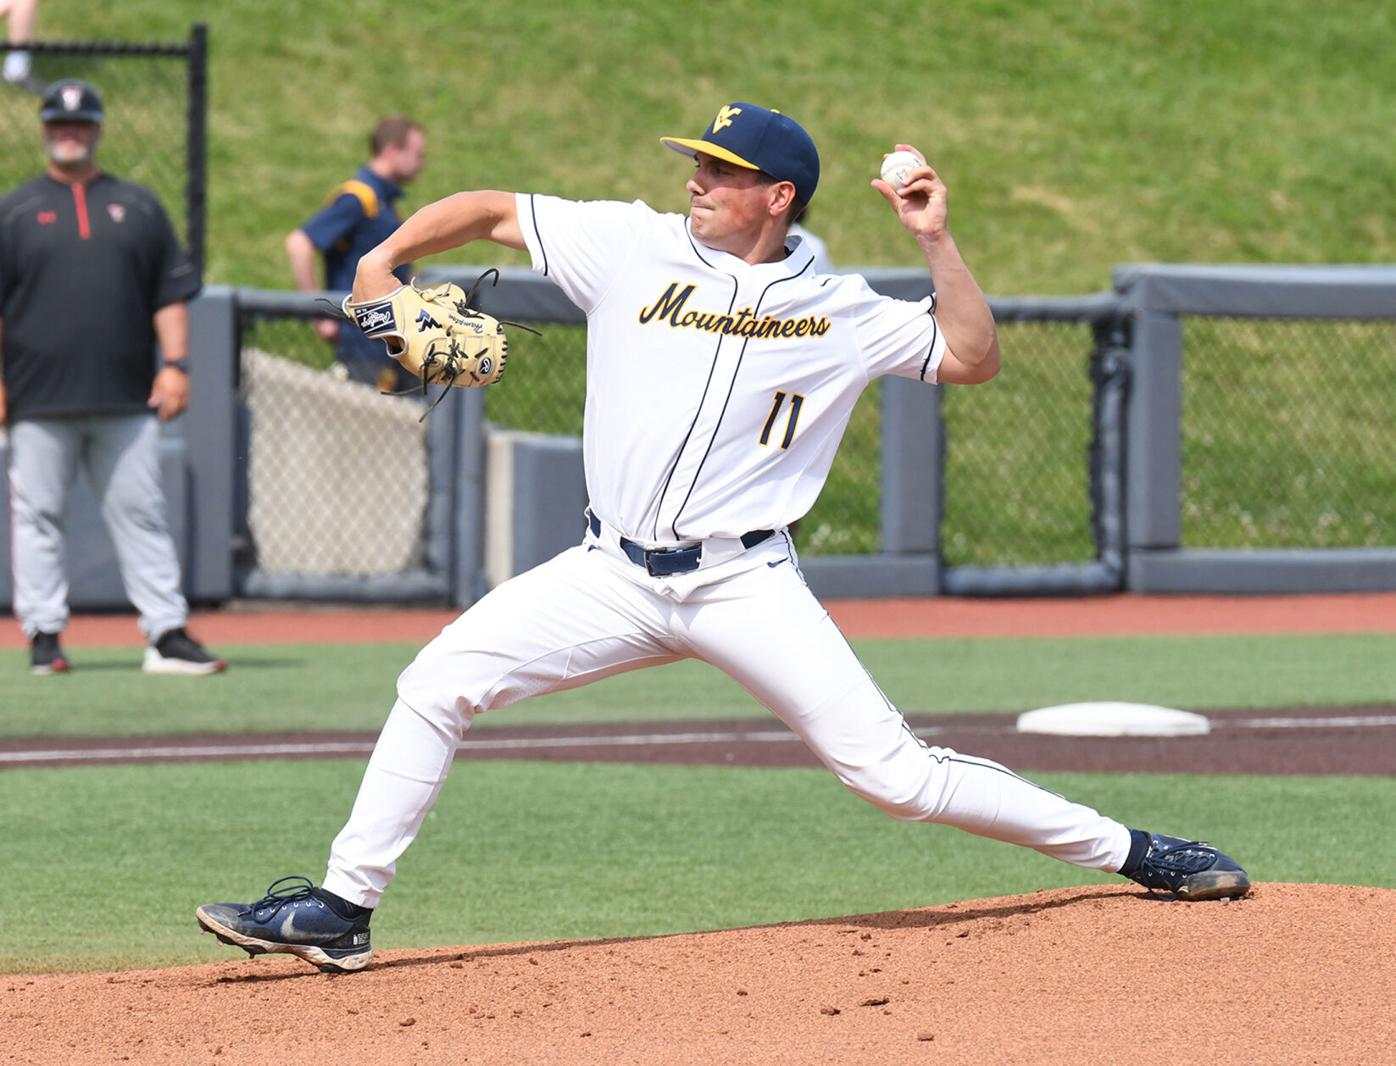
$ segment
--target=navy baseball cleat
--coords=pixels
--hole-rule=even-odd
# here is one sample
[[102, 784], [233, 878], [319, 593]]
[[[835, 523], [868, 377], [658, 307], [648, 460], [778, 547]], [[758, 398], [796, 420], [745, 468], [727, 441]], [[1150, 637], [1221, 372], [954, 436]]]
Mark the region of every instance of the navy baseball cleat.
[[[206, 904], [197, 908], [196, 916], [201, 927], [225, 943], [246, 950], [250, 956], [266, 953], [291, 953], [327, 972], [347, 972], [365, 969], [372, 959], [369, 926], [372, 909], [357, 907], [317, 886], [305, 877], [293, 876], [275, 881], [261, 900], [248, 904], [226, 903]], [[345, 912], [358, 912], [354, 917], [346, 916]]]
[[1131, 860], [1119, 873], [1150, 889], [1169, 893], [1181, 900], [1194, 901], [1244, 896], [1251, 886], [1245, 870], [1234, 860], [1210, 844], [1163, 835], [1132, 830], [1136, 845], [1131, 852]]

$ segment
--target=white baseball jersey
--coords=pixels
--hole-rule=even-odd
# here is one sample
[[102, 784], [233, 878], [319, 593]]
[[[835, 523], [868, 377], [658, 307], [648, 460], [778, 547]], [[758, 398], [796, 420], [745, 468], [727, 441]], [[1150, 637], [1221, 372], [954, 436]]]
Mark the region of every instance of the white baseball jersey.
[[584, 462], [592, 509], [602, 520], [637, 542], [660, 545], [783, 527], [808, 512], [822, 488], [856, 400], [869, 381], [887, 373], [933, 381], [945, 348], [929, 299], [913, 303], [878, 295], [857, 275], [815, 275], [809, 250], [800, 244], [783, 261], [754, 265], [696, 242], [683, 215], [658, 213], [643, 203], [582, 202], [519, 193], [517, 211], [535, 271], [553, 280], [588, 317]]

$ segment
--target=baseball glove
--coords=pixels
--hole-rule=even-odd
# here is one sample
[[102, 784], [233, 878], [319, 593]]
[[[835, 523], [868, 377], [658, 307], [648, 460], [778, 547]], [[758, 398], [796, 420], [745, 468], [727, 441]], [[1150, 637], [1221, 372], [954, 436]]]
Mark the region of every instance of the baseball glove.
[[[356, 301], [346, 296], [341, 309], [367, 337], [385, 340], [388, 354], [422, 381], [423, 393], [430, 384], [468, 388], [483, 387], [501, 379], [508, 359], [508, 340], [502, 322], [471, 307], [481, 283], [492, 274], [497, 283], [498, 271], [492, 268], [479, 278], [468, 295], [455, 283], [421, 289], [413, 283], [376, 298]], [[538, 332], [516, 323], [507, 323], [532, 332]]]

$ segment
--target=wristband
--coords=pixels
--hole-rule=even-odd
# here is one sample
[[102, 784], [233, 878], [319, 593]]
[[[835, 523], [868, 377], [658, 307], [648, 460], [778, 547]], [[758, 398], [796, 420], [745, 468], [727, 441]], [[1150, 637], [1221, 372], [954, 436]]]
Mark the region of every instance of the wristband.
[[187, 357], [171, 360], [165, 360], [162, 365], [161, 369], [174, 369], [186, 375], [190, 374]]

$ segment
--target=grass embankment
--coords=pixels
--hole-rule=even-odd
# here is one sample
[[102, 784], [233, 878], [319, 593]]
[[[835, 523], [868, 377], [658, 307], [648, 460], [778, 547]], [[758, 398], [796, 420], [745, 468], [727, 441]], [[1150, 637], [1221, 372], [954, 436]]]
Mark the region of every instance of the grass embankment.
[[684, 208], [684, 161], [657, 145], [661, 133], [696, 133], [723, 101], [749, 99], [786, 109], [808, 127], [822, 150], [823, 173], [812, 221], [840, 264], [920, 265], [920, 257], [867, 184], [892, 142], [907, 139], [926, 151], [950, 184], [954, 228], [987, 292], [1070, 293], [1102, 290], [1119, 261], [1391, 262], [1396, 259], [1389, 142], [1396, 115], [1396, 70], [1389, 61], [1394, 13], [1380, 3], [1327, 10], [1297, 1], [1238, 0], [1228, 4], [979, 2], [936, 8], [905, 0], [855, 10], [833, 0], [793, 6], [715, 0], [698, 14], [683, 6], [601, 0], [545, 7], [423, 0], [408, 21], [372, 4], [312, 7], [254, 0], [212, 10], [198, 0], [132, 0], [92, 10], [55, 4], [40, 10], [38, 32], [44, 38], [184, 40], [196, 19], [209, 23], [211, 44], [210, 277], [219, 282], [280, 287], [290, 284], [280, 239], [362, 160], [368, 127], [383, 112], [404, 111], [423, 121], [430, 138], [428, 167], [410, 191], [409, 207], [466, 187], [525, 189], [581, 197], [642, 198], [666, 210]]

